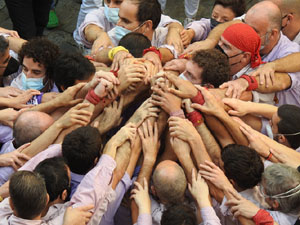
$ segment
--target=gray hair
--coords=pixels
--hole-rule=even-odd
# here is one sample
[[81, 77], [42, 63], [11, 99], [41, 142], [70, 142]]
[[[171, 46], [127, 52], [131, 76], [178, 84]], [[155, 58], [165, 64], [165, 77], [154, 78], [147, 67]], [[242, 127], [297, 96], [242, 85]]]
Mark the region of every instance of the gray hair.
[[266, 168], [263, 174], [263, 182], [265, 182], [265, 191], [268, 196], [272, 199], [276, 200], [279, 204], [279, 211], [286, 213], [299, 213], [300, 209], [300, 173], [295, 169], [286, 165], [281, 164], [277, 163], [270, 166]]

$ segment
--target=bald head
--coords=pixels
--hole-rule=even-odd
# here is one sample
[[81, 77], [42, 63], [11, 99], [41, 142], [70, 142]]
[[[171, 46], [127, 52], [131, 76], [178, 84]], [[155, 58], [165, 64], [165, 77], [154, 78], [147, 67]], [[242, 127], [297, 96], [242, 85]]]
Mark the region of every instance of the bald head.
[[153, 184], [156, 192], [158, 196], [161, 200], [166, 202], [169, 203], [175, 203], [182, 200], [187, 184], [186, 178], [183, 170], [178, 164], [173, 161], [167, 160], [165, 160], [157, 165], [156, 169], [154, 170], [153, 177]]
[[13, 133], [15, 140], [15, 147], [17, 148], [24, 144], [32, 141], [45, 131], [47, 128], [51, 126], [54, 121], [52, 117], [47, 114], [42, 112], [32, 111], [26, 111], [22, 113], [21, 113], [16, 120], [13, 127]]
[[270, 1], [277, 5], [280, 9], [283, 15], [286, 14], [291, 13], [295, 13], [300, 14], [300, 1], [298, 0], [267, 0]]
[[[281, 12], [278, 6], [272, 2], [270, 1], [263, 1], [256, 4], [248, 10], [247, 14], [245, 19], [247, 24], [247, 18], [248, 19], [252, 20], [250, 21], [255, 21], [258, 23], [267, 23], [268, 30], [275, 29], [281, 30]], [[253, 25], [248, 23], [248, 24], [254, 28], [255, 28]]]

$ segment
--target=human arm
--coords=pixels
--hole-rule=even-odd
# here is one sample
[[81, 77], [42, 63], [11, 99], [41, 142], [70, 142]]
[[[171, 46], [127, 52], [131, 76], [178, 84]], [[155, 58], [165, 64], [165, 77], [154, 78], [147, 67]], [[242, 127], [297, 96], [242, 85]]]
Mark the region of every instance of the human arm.
[[16, 170], [22, 166], [25, 165], [23, 164], [31, 158], [21, 151], [30, 145], [29, 143], [21, 146], [17, 149], [11, 152], [3, 154], [0, 155], [0, 167], [10, 166], [14, 168], [14, 170]]
[[180, 32], [184, 29], [182, 25], [181, 24], [176, 22], [173, 22], [168, 25], [168, 33], [166, 39], [166, 44], [174, 46], [174, 47], [179, 54], [183, 51], [183, 44], [181, 38]]
[[35, 95], [39, 95], [40, 93], [39, 91], [30, 89], [15, 97], [9, 98], [4, 97], [0, 97], [0, 106], [14, 108], [16, 109], [29, 108], [33, 106], [25, 104]]
[[7, 37], [7, 39], [9, 43], [9, 49], [15, 51], [13, 52], [19, 53], [20, 50], [23, 44], [27, 42], [27, 41], [21, 38], [17, 37], [9, 36], [11, 37]]
[[88, 212], [95, 206], [91, 205], [86, 205], [88, 206], [83, 206], [75, 208], [69, 207], [66, 210], [64, 214], [63, 223], [63, 225], [86, 225], [92, 216], [92, 212]]

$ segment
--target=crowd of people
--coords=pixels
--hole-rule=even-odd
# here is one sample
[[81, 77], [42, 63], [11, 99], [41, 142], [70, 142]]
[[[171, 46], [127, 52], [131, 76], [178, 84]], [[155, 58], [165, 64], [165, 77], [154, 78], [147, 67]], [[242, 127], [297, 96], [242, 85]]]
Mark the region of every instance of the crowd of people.
[[[246, 11], [245, 0], [215, 0], [210, 19], [191, 20], [183, 27], [180, 22], [162, 13], [165, 1], [151, 0], [109, 0], [99, 1], [83, 0], [74, 34], [78, 47], [77, 51], [67, 51], [41, 36], [46, 23], [36, 30], [33, 38], [26, 38], [14, 30], [0, 29], [0, 224], [79, 225], [135, 224], [140, 225], [160, 224], [165, 225], [218, 225], [223, 224], [290, 225], [299, 224], [300, 207], [300, 0], [262, 0]], [[186, 5], [199, 3], [195, 1], [186, 1]]]

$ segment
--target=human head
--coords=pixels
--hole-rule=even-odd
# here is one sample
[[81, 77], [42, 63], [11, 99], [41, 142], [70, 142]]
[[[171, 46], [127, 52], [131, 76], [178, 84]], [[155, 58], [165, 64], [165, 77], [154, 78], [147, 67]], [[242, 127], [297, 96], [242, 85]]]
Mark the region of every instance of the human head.
[[17, 148], [24, 144], [31, 142], [40, 135], [49, 127], [51, 126], [54, 121], [52, 117], [45, 113], [36, 111], [25, 111], [18, 116], [14, 123], [13, 128], [14, 143], [14, 147]]
[[104, 3], [110, 8], [119, 8], [121, 4], [123, 1], [124, 0], [104, 0]]
[[0, 36], [0, 77], [2, 77], [7, 66], [10, 58], [9, 51], [9, 44], [7, 40], [2, 36]]
[[297, 149], [300, 145], [300, 123], [299, 125], [300, 117], [300, 108], [294, 105], [290, 105], [286, 104], [285, 105], [281, 105], [278, 109], [277, 113], [274, 113], [271, 120], [271, 124], [272, 130], [275, 140], [276, 140], [282, 144], [283, 144], [294, 149]]
[[256, 151], [246, 146], [234, 144], [230, 144], [225, 147], [222, 151], [221, 157], [224, 164], [224, 171], [227, 178], [234, 182], [235, 185], [242, 189], [247, 189], [252, 188], [258, 184], [261, 180], [262, 174], [264, 170], [264, 166], [260, 157]]
[[125, 47], [131, 54], [133, 56], [136, 58], [141, 58], [143, 55], [143, 50], [144, 50], [151, 47], [151, 41], [144, 35], [140, 33], [134, 32], [132, 32], [127, 34], [120, 40], [119, 45]]
[[19, 55], [19, 61], [23, 67], [22, 71], [26, 77], [26, 79], [31, 78], [37, 79], [40, 78], [44, 78], [42, 84], [46, 86], [42, 89], [45, 92], [51, 89], [53, 85], [52, 81], [53, 75], [54, 62], [58, 58], [59, 54], [59, 50], [58, 46], [53, 43], [45, 38], [38, 37], [40, 38], [35, 38], [23, 44], [20, 50]]
[[202, 50], [197, 52], [193, 55], [192, 59], [188, 61], [186, 65], [186, 69], [184, 73], [185, 76], [191, 83], [196, 84], [206, 85], [208, 87], [218, 87], [225, 82], [229, 81], [229, 76], [230, 68], [227, 57], [219, 51], [215, 49], [211, 49], [207, 50]]
[[99, 132], [96, 128], [89, 126], [85, 126], [87, 127], [82, 127], [78, 128], [67, 135], [65, 137], [62, 144], [62, 154], [71, 171], [75, 173], [83, 175], [87, 173], [91, 169], [94, 167], [99, 158], [102, 153], [102, 144], [101, 137]]
[[45, 182], [43, 178], [37, 173], [29, 171], [17, 171], [11, 176], [9, 184], [9, 190], [10, 198], [9, 202], [11, 207], [14, 212], [15, 216], [24, 219], [31, 220], [39, 217], [47, 205], [48, 199]]
[[236, 17], [243, 15], [245, 11], [245, 1], [243, 0], [216, 0], [212, 11], [211, 18], [215, 21], [216, 21], [214, 25], [216, 25], [211, 27], [214, 28], [217, 24], [233, 20]]
[[249, 9], [246, 14], [245, 19], [245, 23], [251, 26], [257, 33], [261, 39], [261, 47], [262, 45], [260, 52], [262, 56], [269, 53], [277, 43], [280, 37], [281, 21], [281, 12], [277, 5], [269, 1], [263, 1], [256, 4]]
[[74, 53], [65, 53], [59, 56], [55, 62], [54, 66], [53, 79], [53, 80], [58, 87], [62, 90], [64, 90], [71, 86], [72, 86], [80, 82], [87, 82], [92, 78], [96, 71], [95, 68], [91, 62], [81, 54], [76, 52]]
[[181, 202], [170, 206], [163, 212], [161, 220], [161, 225], [196, 225], [197, 223], [197, 221], [195, 213], [192, 207], [188, 205]]
[[173, 204], [177, 202], [181, 202], [183, 199], [187, 184], [186, 178], [183, 170], [175, 161], [166, 160], [159, 163], [154, 170], [152, 178], [153, 182], [152, 190], [157, 197], [159, 198], [162, 203], [167, 204]]
[[156, 0], [124, 0], [120, 6], [119, 16], [119, 20], [117, 26], [124, 28], [128, 30], [133, 31], [144, 34], [149, 40], [152, 40], [152, 36], [154, 31], [157, 27], [160, 21], [161, 15], [161, 8], [159, 2]]
[[293, 213], [298, 214], [300, 209], [300, 173], [295, 169], [286, 165], [281, 164], [277, 163], [271, 165], [266, 168], [263, 174], [262, 180], [262, 184], [263, 188], [261, 190], [262, 194], [264, 195], [267, 202], [274, 210], [278, 210], [285, 213]]
[[260, 38], [253, 28], [246, 24], [242, 23], [238, 23], [232, 25], [225, 29], [223, 33], [219, 42], [219, 46], [223, 49], [225, 54], [228, 56], [231, 69], [231, 75], [233, 75], [240, 71], [243, 68], [250, 63], [251, 67], [254, 68], [258, 66], [262, 63], [259, 51], [261, 44]]
[[70, 174], [68, 166], [67, 166], [62, 157], [52, 157], [54, 158], [49, 158], [42, 161], [38, 164], [34, 170], [34, 172], [38, 173], [44, 178], [48, 195], [49, 195], [49, 202], [50, 204], [54, 202], [55, 201], [59, 201], [56, 203], [63, 203], [67, 198], [70, 191]]

